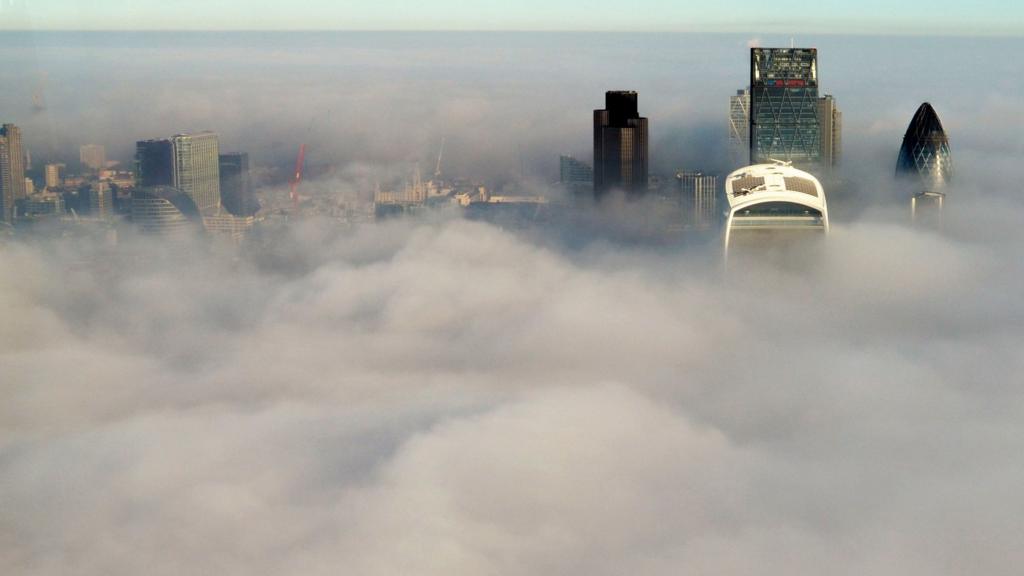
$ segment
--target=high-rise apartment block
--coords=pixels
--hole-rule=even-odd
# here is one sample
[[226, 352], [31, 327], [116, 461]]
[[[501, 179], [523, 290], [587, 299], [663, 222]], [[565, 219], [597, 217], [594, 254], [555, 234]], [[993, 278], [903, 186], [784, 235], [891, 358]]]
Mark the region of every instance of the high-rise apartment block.
[[168, 139], [142, 141], [137, 143], [136, 160], [138, 187], [171, 186], [180, 190], [192, 199], [201, 214], [217, 213], [221, 206], [219, 164], [219, 147], [217, 135], [209, 132], [194, 134], [181, 134]]
[[621, 190], [630, 196], [641, 195], [646, 192], [648, 185], [648, 119], [638, 115], [637, 93], [630, 91], [608, 91], [606, 95], [606, 109], [594, 110], [594, 196], [599, 199], [612, 190]]
[[12, 124], [5, 124], [0, 127], [0, 221], [11, 222], [13, 218], [15, 202], [26, 197], [25, 184], [25, 160], [20, 129]]
[[821, 130], [819, 118], [817, 50], [812, 48], [752, 48], [750, 72], [750, 160], [752, 164], [768, 163], [774, 160], [787, 161], [806, 168], [819, 167], [821, 160]]

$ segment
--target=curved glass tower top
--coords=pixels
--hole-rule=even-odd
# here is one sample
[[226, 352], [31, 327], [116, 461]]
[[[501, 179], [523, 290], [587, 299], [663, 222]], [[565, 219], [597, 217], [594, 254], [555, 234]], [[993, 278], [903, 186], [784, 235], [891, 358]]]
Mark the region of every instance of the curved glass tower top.
[[906, 132], [897, 162], [896, 172], [897, 176], [910, 176], [919, 178], [930, 186], [940, 186], [948, 182], [952, 175], [952, 165], [949, 140], [933, 107], [927, 101], [919, 107]]

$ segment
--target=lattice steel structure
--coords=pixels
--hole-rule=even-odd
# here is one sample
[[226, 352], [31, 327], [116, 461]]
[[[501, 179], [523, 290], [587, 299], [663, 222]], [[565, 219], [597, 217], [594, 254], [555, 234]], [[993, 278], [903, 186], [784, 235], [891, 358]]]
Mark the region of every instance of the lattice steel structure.
[[820, 164], [821, 158], [818, 88], [817, 50], [812, 48], [751, 48], [750, 161], [756, 164], [775, 160], [792, 162], [802, 167], [813, 168]]

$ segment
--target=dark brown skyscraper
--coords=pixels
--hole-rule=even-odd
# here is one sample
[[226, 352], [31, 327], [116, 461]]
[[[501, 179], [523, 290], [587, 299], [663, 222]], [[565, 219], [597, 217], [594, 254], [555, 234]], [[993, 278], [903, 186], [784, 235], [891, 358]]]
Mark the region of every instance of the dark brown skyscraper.
[[638, 115], [637, 93], [630, 91], [608, 91], [606, 95], [606, 109], [594, 110], [594, 193], [598, 200], [614, 189], [622, 190], [629, 196], [640, 196], [646, 191], [648, 183], [648, 120]]

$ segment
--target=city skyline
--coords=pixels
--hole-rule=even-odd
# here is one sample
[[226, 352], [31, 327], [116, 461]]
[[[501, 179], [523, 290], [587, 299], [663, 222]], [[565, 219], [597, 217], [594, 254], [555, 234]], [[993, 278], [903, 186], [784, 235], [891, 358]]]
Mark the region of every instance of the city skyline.
[[[0, 29], [71, 30], [402, 30], [673, 31], [819, 33], [998, 35], [1024, 35], [1024, 9], [999, 0], [984, 0], [968, 5], [951, 2], [937, 10], [935, 3], [913, 0], [895, 5], [879, 0], [851, 4], [811, 6], [791, 0], [765, 4], [747, 0], [727, 5], [681, 5], [660, 0], [639, 0], [629, 14], [623, 14], [611, 0], [598, 0], [581, 12], [575, 2], [528, 0], [511, 5], [503, 2], [469, 2], [465, 0], [442, 0], [419, 6], [396, 0], [386, 0], [369, 4], [338, 4], [324, 0], [311, 0], [293, 5], [268, 1], [224, 0], [215, 3], [191, 0], [171, 4], [99, 0], [86, 4], [73, 0], [11, 0], [0, 8]], [[206, 15], [199, 23], [193, 15], [200, 12]]]
[[[274, 575], [729, 576], [1017, 576], [1024, 527], [1024, 401], [1012, 374], [1024, 374], [1024, 272], [1020, 265], [1024, 198], [1015, 182], [1024, 131], [1024, 41], [1004, 39], [739, 34], [333, 33], [329, 34], [123, 33], [0, 33], [0, 123], [21, 142], [27, 180], [10, 223], [0, 224], [0, 552], [6, 576]], [[750, 117], [740, 90], [750, 82], [750, 49], [760, 45], [816, 48], [822, 87], [801, 111], [822, 121], [798, 128], [839, 166], [836, 174], [773, 163], [732, 166]], [[218, 22], [234, 1], [164, 4], [197, 21]], [[597, 177], [634, 188], [593, 202]], [[301, 2], [279, 8], [329, 21], [337, 8], [311, 11]], [[236, 14], [241, 24], [261, 10], [257, 1]], [[0, 174], [12, 164], [0, 137]], [[681, 8], [661, 2], [641, 18]], [[742, 18], [765, 17], [768, 4], [749, 10]], [[464, 13], [503, 10], [485, 1]], [[69, 20], [89, 8], [69, 5]]]

